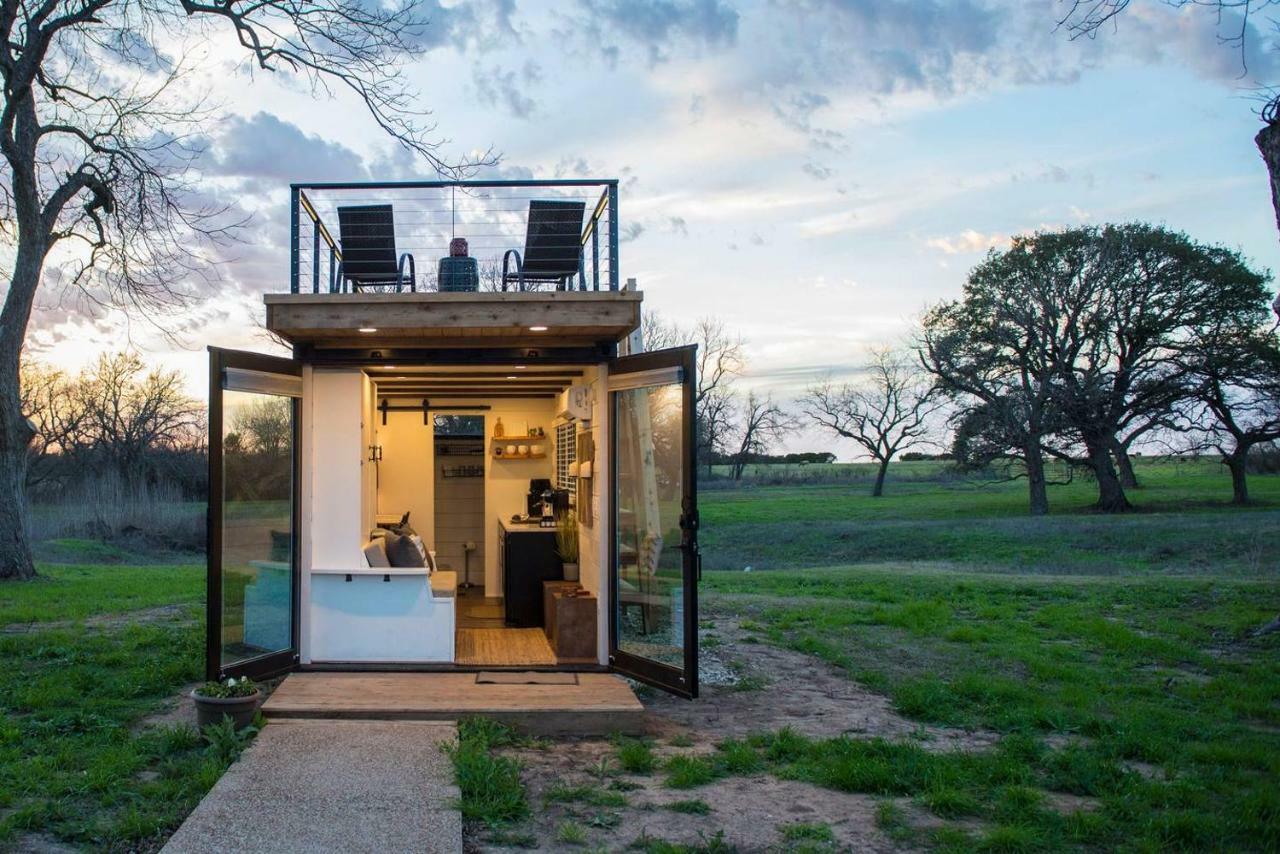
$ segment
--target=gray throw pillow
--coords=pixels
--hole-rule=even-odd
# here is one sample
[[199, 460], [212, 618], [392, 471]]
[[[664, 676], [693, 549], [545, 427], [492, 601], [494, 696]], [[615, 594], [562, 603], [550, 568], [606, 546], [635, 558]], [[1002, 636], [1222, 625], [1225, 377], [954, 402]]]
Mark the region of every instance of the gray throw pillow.
[[416, 545], [410, 537], [393, 534], [385, 538], [387, 554], [391, 566], [398, 568], [422, 568], [426, 565]]
[[385, 538], [378, 538], [369, 542], [362, 548], [369, 566], [372, 568], [387, 568], [391, 566], [388, 558], [388, 554], [384, 546]]

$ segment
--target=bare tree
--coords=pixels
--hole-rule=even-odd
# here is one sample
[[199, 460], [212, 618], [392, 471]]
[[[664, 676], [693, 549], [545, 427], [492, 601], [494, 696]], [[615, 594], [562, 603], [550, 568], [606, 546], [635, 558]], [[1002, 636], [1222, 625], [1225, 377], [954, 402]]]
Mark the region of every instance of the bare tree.
[[154, 450], [178, 450], [196, 443], [203, 427], [203, 408], [183, 391], [181, 374], [176, 371], [155, 370], [144, 373], [146, 367], [134, 353], [102, 355], [84, 379], [84, 415], [83, 428], [90, 446], [103, 465], [115, 469], [124, 484], [135, 483], [154, 474], [146, 464], [147, 455]]
[[770, 447], [787, 433], [798, 426], [796, 419], [789, 414], [768, 395], [761, 396], [752, 390], [747, 396], [741, 408], [737, 448], [731, 456], [733, 481], [740, 480], [746, 466], [754, 456], [767, 453]]
[[234, 429], [240, 436], [243, 444], [254, 451], [269, 456], [279, 456], [290, 443], [293, 426], [292, 407], [288, 399], [277, 397], [264, 397], [236, 410], [231, 420]]
[[810, 388], [802, 399], [806, 414], [821, 426], [840, 436], [851, 439], [863, 447], [879, 465], [872, 492], [875, 497], [881, 497], [889, 464], [896, 455], [913, 447], [930, 444], [931, 417], [941, 406], [941, 399], [917, 363], [904, 354], [888, 349], [877, 349], [872, 352], [872, 360], [866, 368], [867, 378], [863, 384], [836, 386], [829, 381]]
[[26, 530], [23, 485], [33, 429], [22, 412], [19, 377], [22, 348], [35, 297], [51, 256], [57, 265], [52, 278], [98, 304], [132, 307], [148, 315], [192, 297], [192, 286], [211, 269], [200, 248], [234, 238], [236, 221], [220, 205], [203, 200], [191, 168], [200, 154], [199, 135], [217, 115], [195, 82], [184, 46], [232, 37], [253, 67], [303, 76], [318, 93], [353, 92], [379, 127], [441, 172], [456, 172], [477, 162], [452, 165], [441, 159], [433, 125], [415, 108], [410, 87], [401, 74], [401, 61], [420, 52], [417, 37], [423, 22], [416, 4], [386, 5], [349, 0], [318, 0], [301, 4], [278, 0], [251, 3], [145, 0], [8, 0], [0, 6], [0, 78], [3, 82], [3, 106], [0, 110], [0, 233], [12, 252], [8, 287], [0, 317], [0, 579], [34, 576]]
[[691, 344], [697, 344], [697, 379], [695, 391], [695, 410], [697, 422], [697, 459], [710, 468], [714, 454], [727, 450], [735, 418], [736, 402], [733, 386], [746, 368], [743, 340], [729, 332], [721, 320], [714, 318], [701, 318], [689, 329], [668, 321], [656, 312], [648, 310], [643, 319], [644, 348], [650, 351]]
[[32, 425], [34, 436], [28, 448], [28, 466], [25, 486], [29, 490], [46, 482], [54, 475], [54, 467], [48, 464], [58, 455], [66, 456], [74, 452], [81, 439], [86, 414], [81, 383], [60, 370], [33, 362], [27, 362], [22, 366], [20, 382], [22, 411]]
[[1192, 415], [1192, 422], [1204, 426], [1209, 443], [1218, 451], [1232, 478], [1233, 503], [1243, 505], [1249, 502], [1247, 478], [1249, 453], [1257, 446], [1280, 440], [1280, 342], [1274, 329], [1231, 331], [1202, 342], [1192, 352], [1188, 361], [1191, 375], [1196, 379], [1195, 395], [1203, 410]]

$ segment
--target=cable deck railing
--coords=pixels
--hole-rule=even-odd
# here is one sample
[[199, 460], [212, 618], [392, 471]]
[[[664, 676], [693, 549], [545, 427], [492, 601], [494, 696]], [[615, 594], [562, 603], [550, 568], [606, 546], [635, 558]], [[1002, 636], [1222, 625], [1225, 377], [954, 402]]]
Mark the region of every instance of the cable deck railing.
[[463, 291], [618, 290], [618, 181], [577, 179], [513, 181], [451, 181], [291, 184], [291, 293]]

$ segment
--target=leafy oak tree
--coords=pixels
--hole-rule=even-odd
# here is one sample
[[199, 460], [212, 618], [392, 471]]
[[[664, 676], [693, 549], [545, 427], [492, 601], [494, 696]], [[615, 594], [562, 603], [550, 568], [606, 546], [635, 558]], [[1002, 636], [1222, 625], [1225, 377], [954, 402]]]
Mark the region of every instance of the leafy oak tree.
[[354, 93], [378, 126], [437, 170], [453, 174], [489, 157], [458, 164], [444, 162], [428, 115], [418, 109], [401, 71], [403, 61], [417, 54], [423, 21], [414, 2], [385, 4], [346, 0], [260, 0], [256, 2], [185, 0], [4, 0], [0, 5], [0, 79], [4, 87], [0, 112], [0, 231], [10, 262], [0, 324], [0, 579], [29, 578], [35, 574], [26, 533], [23, 485], [34, 426], [23, 416], [19, 375], [26, 331], [40, 283], [76, 289], [96, 304], [131, 308], [153, 317], [196, 296], [211, 267], [202, 249], [235, 238], [237, 223], [224, 207], [202, 194], [193, 171], [201, 152], [197, 141], [219, 117], [196, 76], [192, 48], [226, 41], [240, 50], [246, 67], [304, 77], [317, 94]]

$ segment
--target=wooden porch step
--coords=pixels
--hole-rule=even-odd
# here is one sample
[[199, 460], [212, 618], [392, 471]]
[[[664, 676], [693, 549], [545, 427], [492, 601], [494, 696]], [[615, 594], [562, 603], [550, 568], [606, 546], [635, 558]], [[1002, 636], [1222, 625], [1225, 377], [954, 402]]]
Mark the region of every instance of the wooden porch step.
[[624, 679], [608, 673], [576, 673], [576, 684], [480, 684], [475, 673], [364, 673], [302, 672], [288, 675], [263, 705], [262, 712], [269, 719], [354, 719], [442, 721], [474, 716], [491, 717], [535, 735], [642, 733], [644, 708]]

